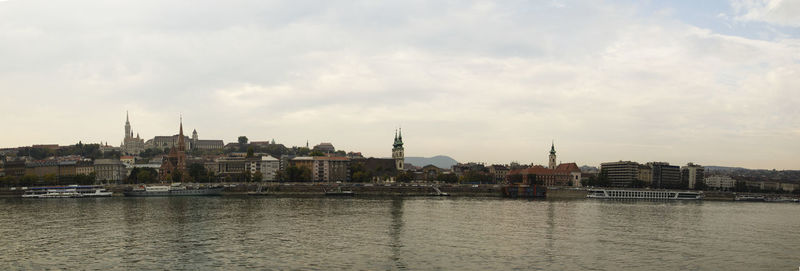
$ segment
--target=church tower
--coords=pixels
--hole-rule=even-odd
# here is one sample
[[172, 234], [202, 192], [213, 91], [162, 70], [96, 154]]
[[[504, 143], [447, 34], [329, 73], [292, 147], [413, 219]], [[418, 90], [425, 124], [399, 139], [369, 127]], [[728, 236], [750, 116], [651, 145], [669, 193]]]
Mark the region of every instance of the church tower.
[[125, 131], [125, 135], [124, 139], [128, 139], [132, 137], [131, 125], [130, 124], [129, 119], [129, 115], [127, 111], [126, 112], [126, 116]]
[[556, 152], [554, 148], [554, 143], [551, 143], [551, 148], [549, 156], [549, 168], [551, 169], [555, 169], [556, 167]]
[[400, 129], [399, 133], [396, 133], [395, 136], [392, 152], [392, 157], [395, 161], [397, 170], [404, 170], [404, 151], [402, 139], [402, 132]]

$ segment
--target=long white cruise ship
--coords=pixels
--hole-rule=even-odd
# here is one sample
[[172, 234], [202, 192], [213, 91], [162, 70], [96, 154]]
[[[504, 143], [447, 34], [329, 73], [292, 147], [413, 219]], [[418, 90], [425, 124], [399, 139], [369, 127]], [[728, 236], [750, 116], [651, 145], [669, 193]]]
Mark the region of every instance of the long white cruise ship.
[[588, 191], [587, 198], [610, 199], [631, 199], [666, 200], [699, 200], [704, 198], [703, 192], [687, 191], [651, 190], [639, 190], [617, 189], [592, 189]]
[[37, 187], [27, 188], [22, 196], [24, 198], [71, 198], [94, 197], [108, 197], [112, 196], [112, 192], [106, 190], [103, 186], [95, 185], [70, 185], [66, 186]]

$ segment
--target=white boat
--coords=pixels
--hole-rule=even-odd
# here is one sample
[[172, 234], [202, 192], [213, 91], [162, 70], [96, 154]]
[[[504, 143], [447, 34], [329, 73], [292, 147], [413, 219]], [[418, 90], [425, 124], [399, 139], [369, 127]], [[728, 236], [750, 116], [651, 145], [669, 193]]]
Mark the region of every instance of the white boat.
[[608, 199], [637, 199], [660, 200], [698, 200], [703, 199], [704, 195], [702, 192], [696, 191], [681, 191], [659, 190], [646, 190], [612, 189], [592, 189], [588, 191], [587, 198]]
[[171, 186], [152, 186], [140, 187], [142, 188], [123, 192], [126, 197], [151, 197], [174, 196], [220, 196], [224, 187], [189, 188], [188, 188], [179, 184], [174, 184]]
[[91, 197], [110, 197], [113, 193], [98, 185], [71, 185], [67, 186], [39, 187], [27, 188], [22, 196], [24, 198], [68, 198]]

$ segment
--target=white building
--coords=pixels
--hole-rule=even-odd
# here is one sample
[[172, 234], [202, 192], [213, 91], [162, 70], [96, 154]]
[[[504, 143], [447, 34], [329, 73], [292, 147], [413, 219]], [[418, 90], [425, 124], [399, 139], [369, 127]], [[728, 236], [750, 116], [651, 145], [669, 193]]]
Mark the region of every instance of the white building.
[[704, 178], [704, 182], [709, 189], [722, 190], [726, 191], [731, 190], [735, 187], [736, 181], [728, 176], [712, 176]]
[[267, 155], [265, 155], [260, 158], [251, 159], [247, 159], [245, 163], [245, 171], [250, 172], [251, 176], [255, 174], [256, 172], [260, 172], [263, 176], [263, 181], [272, 181], [276, 180], [276, 174], [280, 167], [280, 161], [274, 157]]

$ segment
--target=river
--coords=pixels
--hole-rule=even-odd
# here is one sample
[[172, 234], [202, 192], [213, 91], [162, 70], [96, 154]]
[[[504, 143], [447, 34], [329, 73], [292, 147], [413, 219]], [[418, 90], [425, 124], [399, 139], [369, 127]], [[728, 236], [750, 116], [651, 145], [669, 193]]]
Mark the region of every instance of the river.
[[796, 270], [800, 264], [800, 204], [697, 201], [523, 200], [488, 198], [336, 198], [211, 197], [136, 198], [115, 197], [90, 199], [0, 199], [0, 265], [9, 269], [153, 269], [198, 270], [217, 269], [234, 270], [257, 269], [351, 270], [655, 270]]

